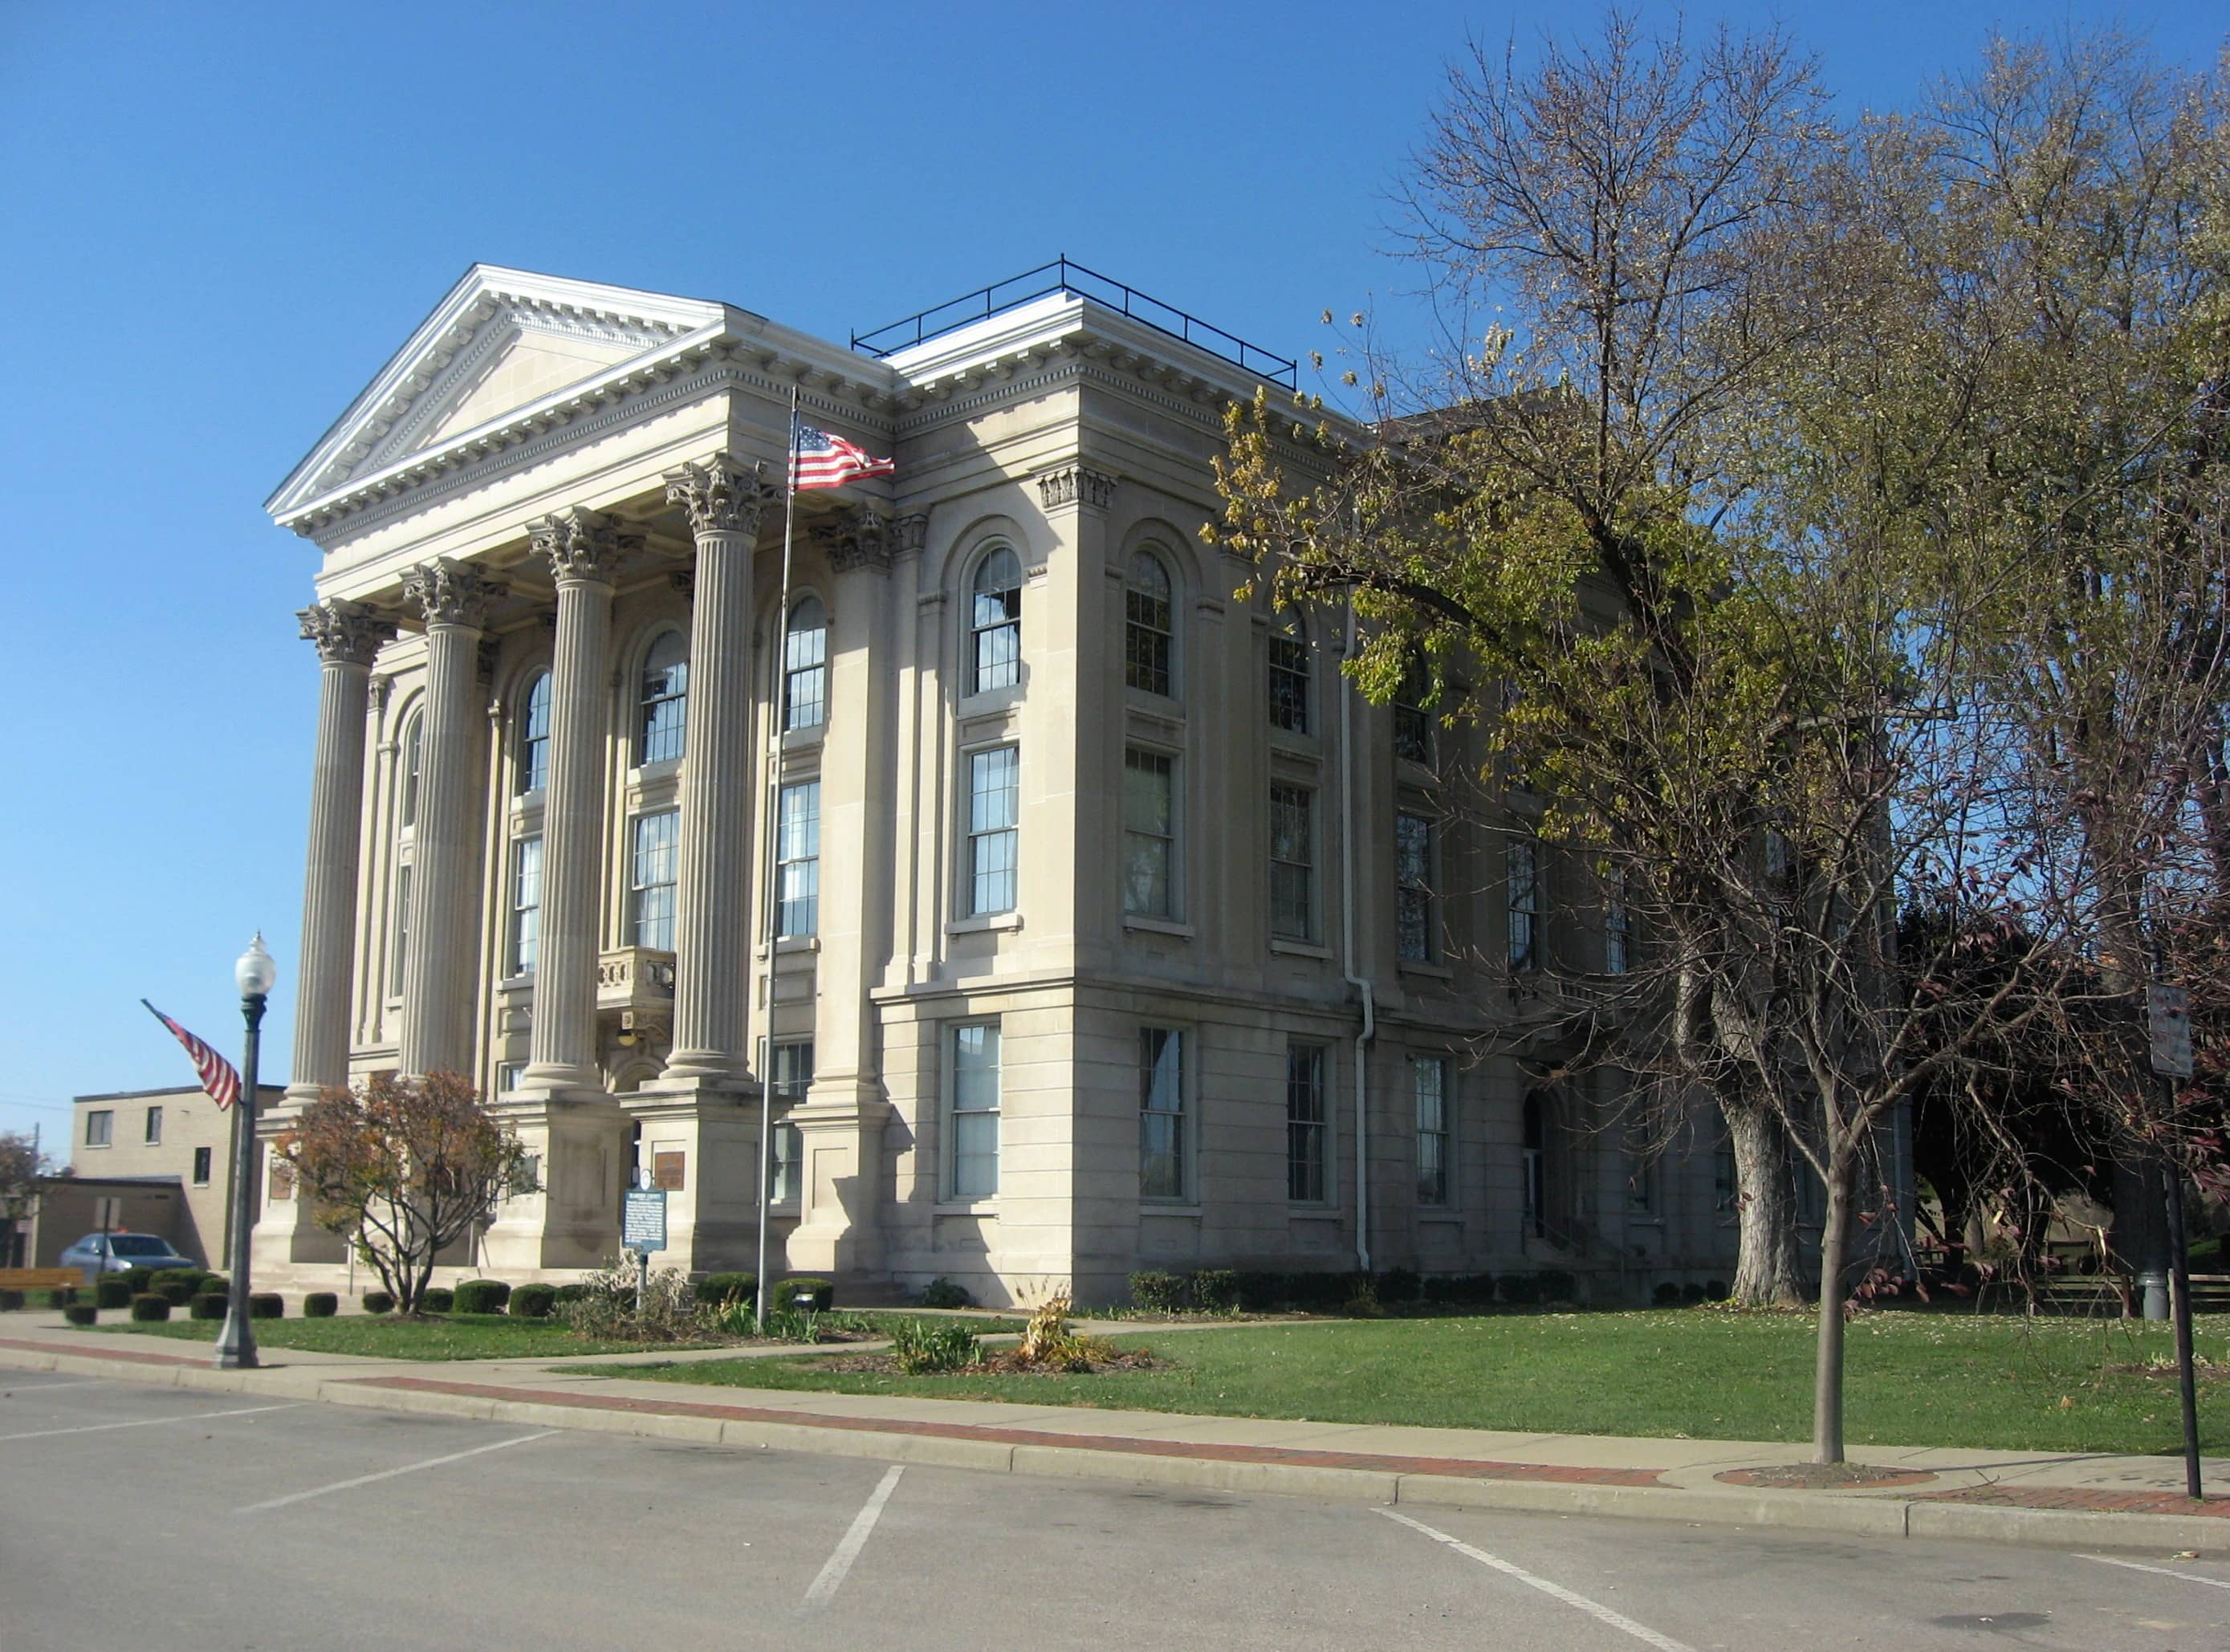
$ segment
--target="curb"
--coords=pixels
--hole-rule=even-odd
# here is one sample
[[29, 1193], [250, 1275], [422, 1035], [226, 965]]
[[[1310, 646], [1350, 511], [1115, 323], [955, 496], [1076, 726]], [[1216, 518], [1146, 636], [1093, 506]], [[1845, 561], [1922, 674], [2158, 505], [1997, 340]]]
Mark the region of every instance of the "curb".
[[228, 1372], [158, 1356], [35, 1351], [0, 1345], [0, 1368], [84, 1375], [208, 1392], [248, 1393], [395, 1412], [1060, 1479], [1084, 1479], [1369, 1504], [1590, 1516], [1814, 1532], [1855, 1537], [1978, 1541], [2057, 1549], [2109, 1547], [2217, 1548], [2230, 1538], [2230, 1521], [2218, 1516], [2031, 1509], [1929, 1501], [1873, 1494], [1764, 1494], [1324, 1467], [1138, 1452], [1121, 1445], [1041, 1444], [883, 1429], [592, 1407], [553, 1402], [382, 1386], [376, 1379], [321, 1375], [316, 1367]]

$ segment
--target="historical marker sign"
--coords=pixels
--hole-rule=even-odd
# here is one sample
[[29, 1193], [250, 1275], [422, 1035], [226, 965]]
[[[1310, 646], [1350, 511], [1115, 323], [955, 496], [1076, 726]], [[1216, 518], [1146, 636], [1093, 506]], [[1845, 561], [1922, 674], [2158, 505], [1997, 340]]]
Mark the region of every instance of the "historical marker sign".
[[640, 1254], [665, 1249], [667, 1246], [666, 1206], [667, 1194], [663, 1190], [628, 1190], [623, 1194], [622, 1236], [624, 1248]]
[[2176, 1078], [2193, 1077], [2194, 1065], [2187, 991], [2180, 987], [2154, 986], [2148, 990], [2148, 1016], [2150, 1045], [2150, 1065], [2155, 1074]]

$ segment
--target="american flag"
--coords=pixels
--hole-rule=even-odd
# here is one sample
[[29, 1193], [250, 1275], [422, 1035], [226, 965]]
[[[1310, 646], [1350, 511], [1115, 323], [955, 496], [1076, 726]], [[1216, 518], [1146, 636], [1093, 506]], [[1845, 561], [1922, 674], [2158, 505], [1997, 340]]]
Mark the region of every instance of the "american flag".
[[241, 1083], [237, 1072], [228, 1061], [189, 1030], [143, 999], [142, 1003], [166, 1027], [185, 1049], [194, 1063], [203, 1089], [209, 1094], [221, 1110], [228, 1108], [240, 1097]]
[[793, 487], [799, 490], [836, 487], [854, 479], [893, 474], [894, 460], [873, 458], [860, 448], [834, 435], [796, 420], [793, 428], [791, 481]]

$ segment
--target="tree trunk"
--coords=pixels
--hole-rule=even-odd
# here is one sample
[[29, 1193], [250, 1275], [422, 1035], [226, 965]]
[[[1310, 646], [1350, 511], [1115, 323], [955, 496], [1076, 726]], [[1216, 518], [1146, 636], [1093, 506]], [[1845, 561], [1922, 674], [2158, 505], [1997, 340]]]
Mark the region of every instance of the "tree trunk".
[[1856, 1162], [1854, 1154], [1839, 1153], [1831, 1157], [1827, 1184], [1827, 1212], [1822, 1235], [1815, 1361], [1814, 1424], [1814, 1462], [1834, 1465], [1845, 1460], [1844, 1393], [1845, 1313], [1852, 1189]]
[[1757, 1307], [1800, 1307], [1804, 1301], [1789, 1142], [1780, 1120], [1765, 1109], [1722, 1101], [1722, 1109], [1734, 1155], [1740, 1232], [1737, 1264], [1731, 1294], [1737, 1305]]

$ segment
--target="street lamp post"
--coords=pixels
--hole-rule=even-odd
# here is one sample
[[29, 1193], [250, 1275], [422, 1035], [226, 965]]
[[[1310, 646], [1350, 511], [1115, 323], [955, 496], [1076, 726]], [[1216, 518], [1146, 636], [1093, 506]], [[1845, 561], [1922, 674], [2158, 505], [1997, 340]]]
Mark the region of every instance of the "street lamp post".
[[257, 1150], [255, 1128], [260, 1029], [269, 992], [275, 982], [276, 966], [259, 932], [235, 965], [246, 1029], [233, 1165], [230, 1281], [227, 1315], [217, 1345], [216, 1363], [217, 1369], [253, 1368], [259, 1363], [248, 1313], [250, 1243]]

